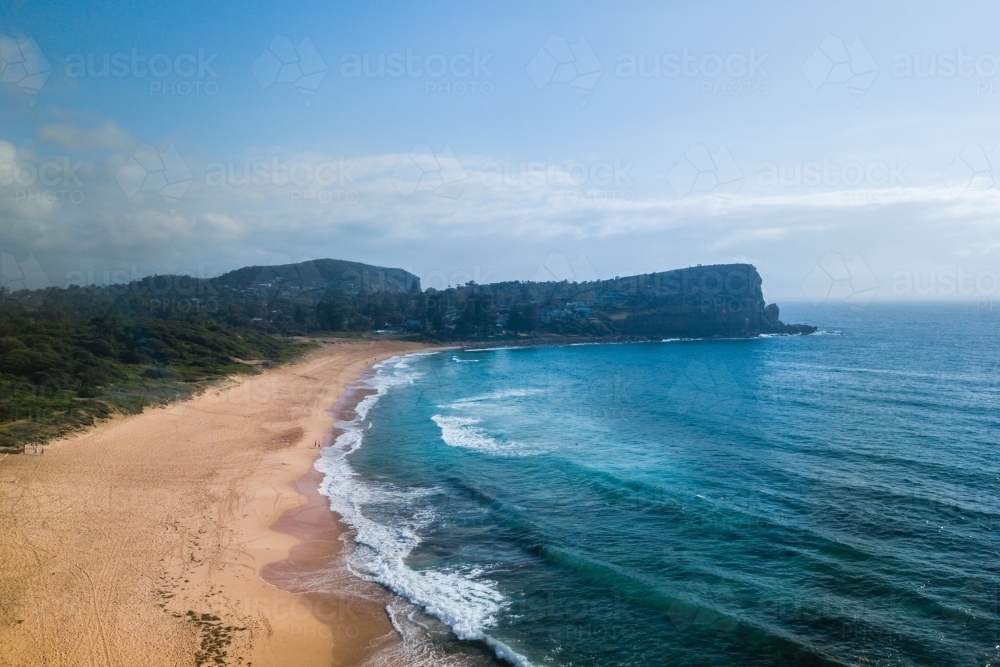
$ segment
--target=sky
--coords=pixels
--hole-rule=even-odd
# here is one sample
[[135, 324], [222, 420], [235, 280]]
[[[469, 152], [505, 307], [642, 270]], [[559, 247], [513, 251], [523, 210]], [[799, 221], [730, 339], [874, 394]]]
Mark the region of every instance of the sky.
[[740, 3], [584, 2], [376, 3], [2, 2], [0, 26], [0, 275], [8, 287], [120, 282], [158, 272], [214, 277], [234, 268], [330, 257], [408, 269], [430, 287], [522, 279], [589, 280], [713, 263], [750, 262], [761, 272], [768, 300], [843, 301], [860, 307], [876, 299], [973, 299], [990, 305], [1000, 294], [1000, 6], [993, 4], [772, 3], [765, 9]]

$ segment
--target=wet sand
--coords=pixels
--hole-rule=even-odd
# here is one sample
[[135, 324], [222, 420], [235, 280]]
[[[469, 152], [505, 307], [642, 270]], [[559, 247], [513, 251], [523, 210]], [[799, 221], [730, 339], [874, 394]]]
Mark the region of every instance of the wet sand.
[[[293, 665], [297, 667], [356, 664], [398, 641], [385, 612], [385, 591], [352, 578], [344, 567], [320, 568], [340, 557], [342, 527], [316, 490], [320, 474], [309, 472], [319, 452], [312, 444], [327, 437], [333, 422], [329, 408], [375, 359], [419, 348], [399, 341], [329, 343], [297, 363], [232, 381], [190, 400], [111, 421], [48, 446], [44, 456], [14, 455], [0, 460], [0, 666], [57, 665]], [[297, 594], [279, 588], [293, 579], [301, 587], [295, 568], [328, 573], [311, 593]], [[278, 587], [264, 582], [261, 569]]]
[[[338, 664], [360, 664], [377, 653], [399, 642], [387, 617], [385, 608], [390, 596], [382, 587], [363, 582], [349, 573], [345, 560], [345, 542], [350, 536], [349, 530], [330, 509], [329, 500], [318, 491], [324, 475], [313, 467], [291, 484], [307, 502], [285, 512], [272, 526], [273, 530], [293, 536], [300, 542], [291, 549], [287, 558], [266, 564], [261, 569], [261, 578], [273, 586], [298, 595], [316, 618], [328, 627], [330, 636], [342, 646], [337, 655]], [[334, 419], [347, 421], [354, 417], [354, 409], [365, 396], [375, 392], [360, 388], [355, 384], [347, 387], [330, 411]], [[331, 445], [342, 431], [330, 429], [323, 444]], [[370, 368], [365, 370], [363, 377], [374, 374]]]

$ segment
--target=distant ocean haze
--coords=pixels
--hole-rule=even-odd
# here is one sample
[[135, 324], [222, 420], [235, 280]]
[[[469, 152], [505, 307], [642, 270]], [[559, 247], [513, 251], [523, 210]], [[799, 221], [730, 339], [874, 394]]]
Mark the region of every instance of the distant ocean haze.
[[518, 664], [807, 664], [984, 665], [1000, 660], [998, 531], [1000, 466], [995, 456], [1000, 408], [998, 314], [968, 305], [832, 306], [791, 308], [793, 320], [820, 324], [819, 335], [440, 352], [387, 360], [368, 383], [375, 390], [316, 466], [327, 475], [322, 490], [356, 533], [349, 566], [358, 576], [381, 583], [399, 596], [389, 609], [407, 650], [448, 664], [487, 664], [496, 657]]

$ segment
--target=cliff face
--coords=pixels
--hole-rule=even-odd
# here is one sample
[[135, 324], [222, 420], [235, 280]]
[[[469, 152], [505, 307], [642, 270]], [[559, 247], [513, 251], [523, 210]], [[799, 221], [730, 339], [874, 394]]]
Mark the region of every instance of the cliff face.
[[623, 333], [635, 335], [674, 335], [682, 337], [728, 336], [747, 336], [765, 333], [812, 333], [816, 328], [803, 325], [786, 325], [780, 321], [777, 304], [765, 305], [761, 287], [763, 281], [754, 266], [747, 264], [728, 264], [703, 266], [643, 275], [602, 282], [600, 291], [605, 295], [596, 297], [595, 301], [619, 301], [624, 316], [616, 322], [616, 328]]
[[765, 305], [761, 288], [762, 280], [755, 267], [747, 263], [704, 266], [583, 283], [502, 283], [488, 286], [500, 305], [512, 305], [529, 299], [543, 311], [575, 304], [589, 311], [586, 316], [602, 320], [615, 334], [648, 337], [744, 337], [767, 333], [813, 333], [816, 327], [804, 325], [787, 325], [780, 322], [777, 304]]

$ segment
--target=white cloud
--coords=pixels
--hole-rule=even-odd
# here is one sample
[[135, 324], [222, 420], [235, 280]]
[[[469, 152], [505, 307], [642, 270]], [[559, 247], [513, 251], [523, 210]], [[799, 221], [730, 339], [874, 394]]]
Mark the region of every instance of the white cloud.
[[[206, 271], [217, 274], [280, 252], [293, 256], [331, 256], [405, 267], [433, 256], [434, 268], [460, 267], [471, 275], [474, 262], [489, 262], [495, 279], [526, 278], [545, 258], [525, 255], [525, 248], [539, 247], [569, 257], [587, 256], [599, 277], [751, 256], [769, 273], [769, 295], [799, 294], [801, 282], [816, 260], [829, 250], [850, 258], [864, 249], [881, 284], [889, 284], [893, 269], [955, 262], [958, 249], [972, 252], [961, 259], [967, 266], [990, 261], [1000, 244], [1000, 215], [995, 197], [967, 195], [957, 198], [939, 181], [907, 188], [902, 204], [849, 199], [834, 191], [772, 193], [750, 187], [728, 202], [722, 216], [717, 196], [692, 194], [679, 200], [664, 180], [658, 189], [639, 183], [629, 200], [593, 198], [602, 188], [580, 180], [575, 170], [557, 165], [541, 180], [510, 175], [497, 179], [496, 161], [478, 155], [460, 160], [468, 178], [458, 198], [443, 198], [419, 189], [403, 197], [391, 178], [406, 154], [341, 157], [314, 152], [262, 150], [219, 161], [183, 154], [193, 177], [182, 201], [170, 203], [153, 193], [139, 193], [130, 200], [115, 178], [136, 144], [110, 123], [97, 132], [63, 124], [40, 127], [38, 136], [69, 151], [111, 150], [109, 159], [85, 162], [78, 170], [80, 202], [45, 198], [43, 185], [0, 184], [0, 250], [23, 257], [32, 252], [55, 284], [72, 272], [136, 266], [138, 273]], [[8, 141], [0, 141], [0, 166], [40, 159]], [[266, 183], [245, 178], [247, 165], [264, 169]]]
[[67, 150], [79, 152], [89, 152], [97, 150], [124, 150], [135, 145], [136, 141], [124, 130], [113, 123], [107, 121], [103, 126], [96, 128], [83, 128], [63, 123], [53, 123], [41, 125], [37, 131], [38, 138], [42, 141], [54, 144]]

